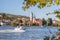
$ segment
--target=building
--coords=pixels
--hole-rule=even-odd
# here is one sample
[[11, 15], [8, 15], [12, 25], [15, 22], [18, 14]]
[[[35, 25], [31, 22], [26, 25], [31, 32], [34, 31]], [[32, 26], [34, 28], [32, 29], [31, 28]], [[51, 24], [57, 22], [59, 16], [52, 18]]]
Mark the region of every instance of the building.
[[30, 25], [36, 24], [37, 25], [42, 25], [42, 20], [40, 19], [36, 19], [36, 17], [31, 11], [30, 16]]
[[33, 22], [33, 13], [31, 11], [30, 16], [30, 22]]
[[24, 27], [26, 24], [26, 19], [24, 18], [22, 18], [22, 23]]
[[35, 23], [36, 17], [35, 16], [31, 11], [30, 16], [30, 22]]
[[3, 24], [3, 22], [0, 22], [0, 26], [4, 25]]
[[51, 21], [53, 22], [53, 26], [60, 26], [60, 21], [55, 20]]
[[36, 21], [36, 25], [37, 24], [41, 26], [42, 24], [42, 20], [40, 19], [36, 19], [35, 23]]
[[33, 22], [34, 24], [36, 20], [36, 16], [34, 15], [33, 15]]

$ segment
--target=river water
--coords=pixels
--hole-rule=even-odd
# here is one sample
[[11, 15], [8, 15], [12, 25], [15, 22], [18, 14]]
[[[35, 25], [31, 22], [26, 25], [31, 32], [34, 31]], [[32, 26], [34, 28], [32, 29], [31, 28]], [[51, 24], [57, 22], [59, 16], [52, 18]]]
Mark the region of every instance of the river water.
[[[0, 32], [0, 40], [43, 40], [45, 36], [49, 36], [50, 37], [52, 35], [54, 35], [58, 32], [58, 28], [56, 27], [25, 27], [25, 32]], [[4, 26], [0, 27], [0, 30], [7, 30], [12, 29], [13, 31], [15, 27], [10, 27], [12, 26], [2, 27]]]

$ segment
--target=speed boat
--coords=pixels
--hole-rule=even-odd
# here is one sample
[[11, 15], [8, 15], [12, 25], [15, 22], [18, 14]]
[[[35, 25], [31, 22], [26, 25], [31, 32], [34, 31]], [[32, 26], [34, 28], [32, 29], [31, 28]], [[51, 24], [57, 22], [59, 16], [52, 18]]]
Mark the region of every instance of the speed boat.
[[13, 30], [0, 30], [0, 32], [24, 32], [26, 31], [22, 29], [22, 26], [18, 27], [18, 26]]
[[25, 32], [25, 30], [23, 30], [22, 26], [19, 27], [18, 25], [14, 30], [18, 32], [18, 31], [23, 32]]

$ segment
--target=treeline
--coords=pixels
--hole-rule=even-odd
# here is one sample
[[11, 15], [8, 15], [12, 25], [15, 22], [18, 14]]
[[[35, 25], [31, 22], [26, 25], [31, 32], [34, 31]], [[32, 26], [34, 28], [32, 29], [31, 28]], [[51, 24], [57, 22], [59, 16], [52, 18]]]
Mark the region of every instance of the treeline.
[[51, 19], [53, 18], [48, 18], [48, 20], [45, 20], [43, 17], [42, 21], [42, 25], [45, 26], [50, 26], [59, 27], [60, 25], [60, 21], [54, 20]]

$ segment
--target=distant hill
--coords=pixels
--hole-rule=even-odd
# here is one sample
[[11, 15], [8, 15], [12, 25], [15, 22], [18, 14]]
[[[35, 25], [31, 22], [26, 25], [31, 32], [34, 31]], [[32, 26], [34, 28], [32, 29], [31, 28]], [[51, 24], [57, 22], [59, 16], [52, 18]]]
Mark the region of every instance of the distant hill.
[[20, 15], [17, 15], [5, 13], [0, 13], [0, 15], [7, 17], [5, 16], [9, 17], [8, 16], [15, 18], [20, 18], [18, 17], [22, 18], [26, 18], [29, 19], [29, 17]]

